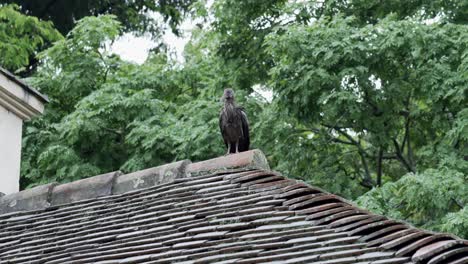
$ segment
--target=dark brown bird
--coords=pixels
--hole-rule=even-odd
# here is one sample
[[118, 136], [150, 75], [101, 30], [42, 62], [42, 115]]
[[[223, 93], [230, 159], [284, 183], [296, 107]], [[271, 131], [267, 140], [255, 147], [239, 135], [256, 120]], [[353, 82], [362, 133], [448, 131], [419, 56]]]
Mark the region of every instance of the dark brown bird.
[[221, 110], [220, 114], [219, 123], [220, 128], [223, 139], [225, 144], [227, 148], [227, 155], [231, 153], [236, 153], [249, 150], [250, 141], [249, 134], [249, 125], [247, 117], [244, 108], [236, 105], [234, 99], [234, 91], [231, 89], [225, 89], [223, 94], [224, 106]]

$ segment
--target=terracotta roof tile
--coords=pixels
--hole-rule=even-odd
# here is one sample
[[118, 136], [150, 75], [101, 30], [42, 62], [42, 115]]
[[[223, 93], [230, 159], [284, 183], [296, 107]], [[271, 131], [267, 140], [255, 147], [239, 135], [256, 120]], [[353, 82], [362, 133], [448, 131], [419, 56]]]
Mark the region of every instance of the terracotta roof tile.
[[[466, 242], [450, 235], [430, 233], [413, 228], [403, 223], [372, 214], [356, 207], [342, 198], [301, 182], [289, 179], [276, 172], [263, 169], [268, 166], [255, 164], [263, 160], [257, 153], [243, 153], [216, 159], [215, 163], [223, 167], [219, 169], [208, 161], [193, 165], [186, 161], [184, 167], [179, 163], [127, 175], [113, 174], [59, 187], [56, 191], [54, 185], [0, 198], [0, 263], [210, 263], [303, 263], [342, 264], [346, 263], [377, 264], [400, 263], [455, 264], [466, 263], [468, 246]], [[64, 192], [92, 188], [91, 182], [98, 182], [99, 188], [81, 195], [60, 198]], [[130, 181], [139, 182], [139, 177], [155, 185], [149, 186], [139, 184], [134, 188]], [[55, 191], [57, 201], [49, 200]], [[162, 177], [169, 171], [170, 181]], [[109, 194], [109, 190], [116, 190], [115, 194]], [[44, 200], [34, 201], [35, 196]], [[238, 155], [246, 157], [235, 160]], [[188, 172], [185, 176], [176, 174]]]
[[468, 263], [468, 256], [463, 256], [459, 257], [456, 259], [448, 262], [447, 264], [464, 264]]
[[417, 250], [415, 254], [412, 256], [412, 260], [416, 262], [419, 262], [427, 260], [435, 256], [436, 256], [440, 255], [438, 254], [459, 245], [463, 243], [461, 241], [451, 240], [445, 240], [443, 241], [435, 242], [421, 248]]
[[327, 226], [333, 227], [340, 231], [346, 231], [353, 230], [360, 227], [365, 225], [383, 220], [385, 218], [381, 216], [361, 215], [353, 215], [338, 220], [331, 223]]
[[[466, 247], [463, 247], [459, 248], [452, 249], [445, 251], [445, 252], [433, 257], [429, 260], [427, 264], [439, 264], [446, 263], [448, 260], [457, 256], [467, 255], [468, 257], [468, 248]], [[468, 258], [467, 261], [468, 263]]]
[[365, 236], [360, 239], [362, 241], [368, 242], [374, 240], [387, 234], [392, 234], [400, 230], [404, 230], [408, 228], [408, 226], [403, 224], [395, 224], [397, 225], [393, 225], [383, 228], [379, 229]]
[[435, 234], [437, 235], [432, 235], [419, 239], [418, 239], [410, 244], [398, 250], [396, 253], [397, 256], [402, 256], [410, 254], [408, 253], [413, 253], [415, 252], [419, 249], [428, 244], [441, 240], [451, 240], [453, 239], [449, 236], [444, 234]]

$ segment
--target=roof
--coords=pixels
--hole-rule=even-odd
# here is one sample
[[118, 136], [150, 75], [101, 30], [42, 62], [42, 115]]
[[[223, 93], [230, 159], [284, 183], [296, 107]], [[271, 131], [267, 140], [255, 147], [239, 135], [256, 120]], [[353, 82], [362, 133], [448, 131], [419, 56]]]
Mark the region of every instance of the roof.
[[457, 264], [468, 263], [468, 242], [451, 235], [435, 233], [415, 228], [405, 223], [370, 213], [337, 196], [297, 180], [290, 179], [270, 170], [261, 151], [255, 150], [195, 163], [185, 160], [129, 174], [113, 172], [70, 183], [59, 185], [49, 184], [0, 198], [0, 263], [227, 263], [306, 263], [339, 264], [349, 263], [370, 264], [400, 263]]
[[34, 95], [41, 101], [44, 103], [48, 103], [49, 101], [48, 97], [42, 94], [38, 91], [19, 79], [13, 74], [7, 70], [1, 67], [0, 68], [0, 73], [1, 73], [9, 79], [9, 80], [14, 82], [29, 92]]

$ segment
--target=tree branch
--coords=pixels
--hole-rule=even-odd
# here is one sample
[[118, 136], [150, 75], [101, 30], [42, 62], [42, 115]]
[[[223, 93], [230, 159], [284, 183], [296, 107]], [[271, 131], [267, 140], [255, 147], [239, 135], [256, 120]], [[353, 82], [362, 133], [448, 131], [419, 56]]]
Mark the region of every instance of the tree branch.
[[[366, 152], [366, 150], [362, 146], [360, 142], [355, 139], [350, 135], [341, 129], [345, 129], [344, 127], [334, 126], [323, 124], [321, 125], [323, 126], [336, 131], [341, 135], [347, 139], [347, 140], [340, 139], [328, 134], [325, 136], [329, 137], [330, 141], [344, 144], [354, 146], [357, 148], [357, 151], [361, 159], [361, 163], [364, 169], [364, 177], [363, 181], [359, 181], [361, 185], [367, 188], [371, 188], [375, 186], [375, 183], [372, 177], [367, 160], [367, 158], [372, 158], [373, 156]], [[318, 129], [314, 128], [310, 128], [306, 130], [295, 130], [298, 131], [303, 132], [307, 131], [311, 131], [315, 133], [323, 133], [323, 130]], [[382, 155], [383, 158], [383, 152]]]
[[459, 202], [459, 201], [454, 198], [451, 198], [452, 201], [461, 209], [465, 208], [464, 207], [464, 205]]
[[366, 156], [367, 157], [372, 157], [372, 155], [368, 154], [365, 149], [362, 148], [361, 144], [350, 135], [343, 131], [341, 127], [326, 125], [328, 124], [321, 124], [324, 126], [328, 128], [332, 129], [336, 131], [350, 141], [347, 143], [350, 143], [358, 148], [359, 152]]
[[393, 141], [395, 148], [397, 158], [404, 166], [407, 170], [407, 171], [415, 173], [413, 172], [415, 172], [413, 168], [412, 168], [408, 162], [403, 156], [402, 152], [398, 143], [394, 138]]
[[347, 138], [351, 142], [356, 145], [360, 145], [359, 144], [353, 137], [349, 135], [345, 132], [340, 129], [342, 129], [345, 127], [334, 126], [325, 124], [321, 124], [324, 126], [330, 129], [336, 130], [337, 132]]
[[397, 156], [395, 154], [383, 153], [382, 158], [382, 159], [386, 160], [387, 158], [387, 160], [392, 159], [397, 159]]
[[104, 125], [99, 125], [100, 128], [108, 132], [115, 134], [119, 136], [123, 136], [123, 132], [118, 130], [111, 129], [103, 126]]
[[330, 140], [333, 142], [340, 143], [348, 145], [352, 145], [354, 146], [355, 144], [351, 142], [346, 141], [336, 138], [331, 137]]

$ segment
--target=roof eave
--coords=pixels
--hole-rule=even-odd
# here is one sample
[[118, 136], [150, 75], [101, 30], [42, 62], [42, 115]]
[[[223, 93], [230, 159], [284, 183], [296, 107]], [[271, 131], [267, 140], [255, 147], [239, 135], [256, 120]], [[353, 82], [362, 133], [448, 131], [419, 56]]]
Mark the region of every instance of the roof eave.
[[8, 71], [0, 67], [0, 105], [17, 115], [20, 118], [24, 120], [28, 120], [44, 112], [44, 105], [49, 102], [48, 98], [20, 80]]
[[48, 103], [49, 101], [48, 97], [27, 84], [18, 78], [13, 74], [7, 70], [1, 67], [0, 68], [0, 72], [4, 74], [8, 79], [14, 82], [18, 85], [27, 90], [32, 94], [33, 94], [39, 98], [37, 99], [39, 99], [45, 103]]

